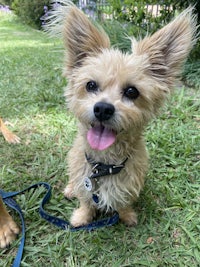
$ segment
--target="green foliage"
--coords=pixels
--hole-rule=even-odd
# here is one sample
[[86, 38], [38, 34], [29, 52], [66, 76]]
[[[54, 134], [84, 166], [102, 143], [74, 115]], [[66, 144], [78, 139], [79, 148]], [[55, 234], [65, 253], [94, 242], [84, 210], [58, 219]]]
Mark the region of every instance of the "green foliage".
[[154, 32], [163, 22], [169, 21], [174, 14], [174, 9], [170, 8], [170, 1], [165, 1], [165, 5], [160, 5], [162, 6], [162, 10], [160, 12], [160, 16], [156, 17], [153, 15], [151, 11], [149, 11], [148, 6], [149, 4], [153, 4], [157, 5], [158, 3], [154, 1], [150, 1], [142, 0], [138, 1], [126, 0], [122, 1], [118, 0], [108, 0], [108, 1], [112, 7], [113, 13], [113, 18], [121, 22], [121, 23], [125, 23], [129, 22], [130, 23], [134, 26], [140, 27], [142, 31], [150, 32]]
[[14, 0], [12, 4], [12, 9], [14, 10], [15, 14], [19, 16], [23, 22], [27, 23], [29, 25], [39, 28], [41, 28], [42, 23], [41, 18], [44, 14], [44, 6], [49, 6], [50, 4], [50, 0], [33, 0], [29, 1], [25, 0]]
[[191, 53], [190, 58], [191, 56], [191, 60], [193, 60], [200, 59], [200, 40], [199, 38], [196, 44], [192, 50]]
[[117, 47], [121, 50], [126, 52], [130, 51], [131, 47], [131, 40], [127, 37], [136, 36], [143, 36], [147, 33], [142, 28], [129, 22], [130, 23], [123, 24], [116, 20], [106, 20], [102, 22], [102, 26], [108, 35], [110, 39], [111, 43], [112, 46]]
[[124, 21], [133, 22], [133, 20], [135, 24], [139, 23], [143, 22], [142, 21], [145, 17], [145, 3], [143, 0], [139, 1], [135, 1], [127, 0], [123, 1], [123, 4], [120, 0], [114, 1], [116, 0], [109, 0], [109, 1], [113, 8], [113, 15], [114, 19], [116, 19], [120, 21]]
[[196, 60], [198, 61], [189, 62], [186, 64], [183, 72], [182, 77], [183, 80], [186, 85], [194, 88], [200, 89], [200, 60]]
[[13, 0], [0, 0], [0, 4], [2, 5], [6, 5], [10, 6]]

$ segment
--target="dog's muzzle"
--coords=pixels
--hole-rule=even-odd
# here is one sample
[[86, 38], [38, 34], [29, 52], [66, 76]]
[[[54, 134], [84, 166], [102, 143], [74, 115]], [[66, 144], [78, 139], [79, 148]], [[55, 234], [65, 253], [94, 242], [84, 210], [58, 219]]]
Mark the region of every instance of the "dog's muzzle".
[[87, 135], [87, 140], [89, 144], [92, 149], [101, 151], [106, 149], [112, 145], [116, 140], [116, 134], [115, 130], [110, 127], [109, 119], [111, 119], [114, 115], [115, 111], [115, 107], [111, 104], [104, 102], [97, 102], [94, 106], [93, 110], [96, 121], [91, 122], [91, 128], [88, 130]]

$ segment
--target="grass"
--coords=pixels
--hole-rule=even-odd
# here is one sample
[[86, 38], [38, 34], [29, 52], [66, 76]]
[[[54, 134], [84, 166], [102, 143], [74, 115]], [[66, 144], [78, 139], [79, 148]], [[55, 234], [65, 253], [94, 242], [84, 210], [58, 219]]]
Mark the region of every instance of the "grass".
[[[60, 230], [44, 221], [38, 214], [38, 207], [44, 193], [42, 188], [34, 192], [29, 192], [16, 198], [24, 212], [26, 224], [26, 240], [24, 253], [21, 266], [41, 267], [45, 265], [52, 266], [89, 267], [133, 267], [147, 266], [156, 267], [198, 267], [200, 260], [200, 219], [199, 215], [200, 207], [200, 157], [199, 112], [200, 104], [198, 91], [191, 88], [177, 88], [174, 94], [159, 118], [151, 123], [146, 132], [146, 138], [151, 160], [151, 166], [146, 181], [145, 187], [135, 207], [139, 215], [139, 222], [137, 227], [127, 228], [121, 223], [109, 228], [104, 228], [90, 233], [83, 231], [74, 233]], [[19, 135], [22, 141], [20, 145], [9, 145], [0, 135], [0, 187], [7, 191], [20, 190], [34, 183], [41, 181], [49, 182], [53, 186], [51, 202], [45, 208], [52, 214], [68, 219], [77, 202], [68, 202], [63, 197], [62, 191], [67, 182], [67, 168], [66, 157], [76, 131], [76, 124], [74, 119], [66, 110], [63, 95], [63, 89], [65, 82], [62, 77], [62, 56], [60, 43], [56, 40], [50, 40], [42, 33], [21, 24], [16, 17], [0, 15], [0, 55], [1, 59], [0, 72], [0, 114], [6, 121], [11, 122], [9, 128]], [[1, 266], [9, 267], [14, 259], [19, 243], [19, 237], [9, 248], [0, 251]], [[11, 210], [16, 221], [20, 224], [18, 216]]]

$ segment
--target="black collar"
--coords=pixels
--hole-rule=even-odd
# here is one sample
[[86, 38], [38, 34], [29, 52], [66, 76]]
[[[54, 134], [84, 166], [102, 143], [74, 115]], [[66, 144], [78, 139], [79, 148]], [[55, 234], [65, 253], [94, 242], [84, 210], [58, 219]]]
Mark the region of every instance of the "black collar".
[[97, 189], [99, 182], [97, 178], [105, 176], [112, 175], [119, 173], [125, 166], [125, 164], [128, 159], [127, 157], [122, 163], [118, 165], [110, 164], [105, 164], [100, 162], [96, 162], [86, 154], [85, 155], [86, 159], [88, 163], [92, 166], [92, 172], [90, 176], [89, 177], [85, 177], [84, 182], [84, 186], [87, 191], [93, 191], [94, 193], [95, 189], [96, 191], [97, 192], [92, 194], [92, 198], [95, 203], [98, 204], [99, 202], [98, 189]]
[[110, 164], [105, 164], [100, 162], [96, 162], [86, 154], [85, 154], [87, 161], [92, 167], [92, 173], [90, 177], [89, 178], [91, 179], [100, 177], [109, 175], [113, 175], [119, 173], [125, 166], [125, 164], [128, 159], [127, 157], [122, 163], [118, 165]]

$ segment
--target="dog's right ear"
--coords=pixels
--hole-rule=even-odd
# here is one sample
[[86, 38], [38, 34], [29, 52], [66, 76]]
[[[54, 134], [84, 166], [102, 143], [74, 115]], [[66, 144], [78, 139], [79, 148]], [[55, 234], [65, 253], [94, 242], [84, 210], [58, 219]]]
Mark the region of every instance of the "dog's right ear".
[[94, 26], [90, 21], [85, 14], [76, 7], [70, 7], [64, 23], [63, 33], [64, 35], [64, 42], [66, 47], [67, 61], [67, 70], [70, 71], [74, 68], [81, 66], [82, 62], [84, 58], [90, 55], [94, 55], [99, 52], [104, 48], [110, 48], [110, 43], [109, 38], [105, 32], [101, 29]]

